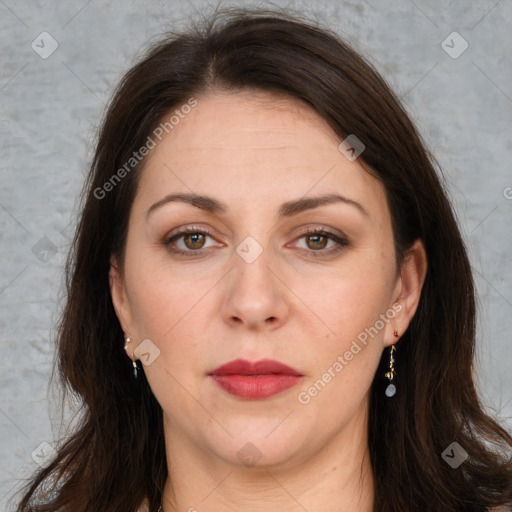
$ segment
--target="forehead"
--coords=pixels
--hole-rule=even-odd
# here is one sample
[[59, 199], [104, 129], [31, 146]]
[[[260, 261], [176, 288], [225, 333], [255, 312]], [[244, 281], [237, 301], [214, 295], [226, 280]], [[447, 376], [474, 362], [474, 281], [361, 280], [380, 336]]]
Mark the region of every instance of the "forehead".
[[370, 203], [368, 210], [387, 209], [382, 184], [363, 169], [357, 161], [350, 161], [337, 149], [341, 140], [318, 114], [300, 101], [278, 94], [251, 90], [235, 93], [212, 92], [197, 98], [197, 105], [168, 132], [151, 152], [146, 161], [139, 186], [139, 201], [146, 203], [170, 192], [207, 193], [223, 197], [226, 203], [250, 203], [263, 201], [269, 205], [309, 194], [313, 195], [334, 192], [340, 193], [362, 202]]
[[198, 99], [198, 105], [173, 131], [168, 141], [174, 149], [183, 150], [183, 156], [188, 162], [201, 161], [205, 154], [218, 157], [228, 157], [235, 164], [259, 153], [261, 157], [289, 162], [307, 164], [311, 158], [305, 158], [309, 149], [329, 146], [338, 147], [337, 138], [325, 121], [306, 105], [292, 98], [271, 93], [249, 90], [236, 93], [211, 93]]

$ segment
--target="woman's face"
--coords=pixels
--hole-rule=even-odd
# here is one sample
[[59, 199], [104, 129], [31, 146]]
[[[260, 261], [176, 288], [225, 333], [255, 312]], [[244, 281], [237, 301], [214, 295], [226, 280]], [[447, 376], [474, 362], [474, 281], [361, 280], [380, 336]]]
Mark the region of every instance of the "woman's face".
[[[247, 91], [238, 94], [217, 92], [197, 97], [197, 103], [149, 153], [130, 215], [123, 274], [117, 273], [115, 261], [110, 275], [113, 302], [126, 335], [133, 340], [129, 347], [141, 358], [148, 381], [164, 412], [166, 439], [190, 447], [200, 456], [236, 464], [284, 467], [306, 460], [329, 444], [347, 450], [347, 439], [356, 439], [364, 432], [369, 390], [384, 347], [396, 342], [393, 331], [404, 332], [416, 308], [424, 272], [420, 257], [412, 256], [401, 270], [396, 268], [391, 219], [382, 184], [338, 149], [340, 140], [313, 111], [294, 100], [263, 92]], [[275, 360], [295, 370], [294, 377], [282, 369], [261, 366], [211, 374], [220, 367], [239, 358], [248, 361]], [[170, 200], [175, 193], [196, 199], [196, 206], [184, 200]], [[317, 200], [326, 196], [339, 197], [326, 203]]]

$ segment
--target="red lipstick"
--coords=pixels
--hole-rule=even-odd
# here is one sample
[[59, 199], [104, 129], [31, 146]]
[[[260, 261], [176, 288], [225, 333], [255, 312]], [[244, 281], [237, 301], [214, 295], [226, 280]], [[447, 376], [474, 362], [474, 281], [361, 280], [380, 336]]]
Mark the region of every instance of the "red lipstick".
[[286, 390], [298, 384], [303, 375], [294, 369], [275, 360], [264, 359], [259, 361], [253, 362], [241, 359], [237, 359], [219, 367], [209, 374], [212, 377], [216, 384], [229, 393], [241, 398], [252, 399], [261, 399], [269, 397]]

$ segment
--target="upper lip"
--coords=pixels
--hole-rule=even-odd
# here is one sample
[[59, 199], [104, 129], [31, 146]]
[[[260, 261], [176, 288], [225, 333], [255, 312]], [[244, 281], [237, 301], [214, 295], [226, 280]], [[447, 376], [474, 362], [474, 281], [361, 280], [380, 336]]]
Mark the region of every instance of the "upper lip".
[[242, 359], [237, 359], [220, 366], [210, 373], [210, 375], [222, 376], [227, 375], [252, 375], [275, 374], [301, 376], [303, 375], [296, 370], [276, 360], [264, 359], [257, 361], [250, 361]]

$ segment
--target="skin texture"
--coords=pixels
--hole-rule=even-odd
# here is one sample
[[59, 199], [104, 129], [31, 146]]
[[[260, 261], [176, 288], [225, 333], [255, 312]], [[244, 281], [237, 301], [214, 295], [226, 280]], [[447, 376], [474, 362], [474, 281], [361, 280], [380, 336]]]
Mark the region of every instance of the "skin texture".
[[[160, 354], [144, 369], [153, 392], [163, 408], [166, 448], [170, 477], [165, 488], [163, 509], [185, 511], [357, 511], [371, 511], [374, 497], [367, 436], [368, 394], [382, 351], [397, 340], [393, 332], [404, 333], [416, 309], [426, 271], [426, 257], [421, 241], [414, 244], [401, 269], [396, 268], [391, 221], [383, 185], [356, 162], [348, 160], [338, 149], [340, 140], [316, 113], [296, 100], [266, 92], [247, 90], [238, 93], [213, 91], [198, 97], [198, 105], [149, 153], [131, 212], [124, 265], [112, 258], [110, 278], [113, 303], [124, 331], [132, 340], [130, 352], [147, 338], [153, 354]], [[297, 386], [263, 400], [240, 399], [226, 393], [212, 382], [209, 372], [236, 357], [250, 360], [277, 359], [305, 375]], [[327, 204], [278, 221], [277, 210], [283, 202], [335, 192], [361, 204], [368, 215], [349, 203]], [[212, 214], [182, 202], [167, 203], [146, 217], [147, 209], [170, 193], [192, 193], [209, 195], [228, 205], [227, 213]], [[332, 365], [348, 351], [359, 335], [394, 307], [400, 310], [372, 338], [337, 372]], [[263, 252], [250, 264], [235, 251], [248, 235], [256, 240]], [[339, 252], [329, 253], [336, 241], [303, 234], [304, 229], [322, 228], [349, 241]], [[331, 368], [331, 380], [304, 405], [297, 395], [306, 391]], [[182, 236], [166, 247], [165, 243], [180, 228], [208, 229], [213, 236]], [[255, 465], [245, 464], [242, 456], [253, 453]], [[170, 248], [188, 250], [193, 256], [176, 255]], [[399, 368], [401, 354], [394, 355]]]

